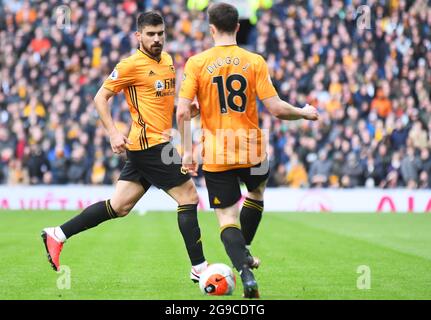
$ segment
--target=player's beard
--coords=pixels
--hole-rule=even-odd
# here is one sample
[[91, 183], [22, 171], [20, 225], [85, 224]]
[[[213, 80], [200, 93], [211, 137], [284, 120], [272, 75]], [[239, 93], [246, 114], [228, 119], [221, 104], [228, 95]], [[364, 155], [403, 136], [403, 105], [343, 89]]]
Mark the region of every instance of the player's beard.
[[141, 42], [141, 46], [144, 52], [146, 53], [157, 60], [160, 59], [161, 53], [163, 49], [163, 44], [160, 43], [156, 45], [154, 44], [149, 47], [145, 46], [143, 42]]

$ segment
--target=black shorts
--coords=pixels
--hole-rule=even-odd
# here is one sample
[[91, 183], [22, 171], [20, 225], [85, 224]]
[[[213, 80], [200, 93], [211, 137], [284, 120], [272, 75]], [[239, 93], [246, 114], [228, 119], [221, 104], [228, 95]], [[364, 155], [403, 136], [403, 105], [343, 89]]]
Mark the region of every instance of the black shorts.
[[182, 171], [181, 158], [176, 149], [171, 143], [168, 142], [156, 145], [141, 151], [127, 151], [127, 161], [120, 174], [119, 180], [132, 181], [141, 183], [146, 191], [152, 185], [157, 187], [166, 191], [174, 187], [181, 185], [190, 179], [190, 176]]
[[233, 205], [240, 200], [241, 196], [240, 182], [244, 182], [248, 191], [252, 191], [269, 178], [269, 165], [266, 159], [262, 163], [252, 167], [235, 169], [226, 171], [214, 172], [204, 171], [204, 175], [208, 192], [210, 205], [211, 208], [226, 208]]

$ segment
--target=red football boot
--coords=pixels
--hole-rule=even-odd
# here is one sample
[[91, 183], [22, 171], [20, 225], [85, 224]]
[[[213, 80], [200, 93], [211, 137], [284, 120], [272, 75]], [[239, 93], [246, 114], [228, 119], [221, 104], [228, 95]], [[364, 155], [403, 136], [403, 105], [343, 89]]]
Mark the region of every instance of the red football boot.
[[54, 228], [44, 228], [41, 234], [42, 239], [44, 243], [47, 254], [48, 260], [55, 271], [59, 271], [60, 263], [60, 254], [63, 247], [63, 242], [62, 242], [55, 237], [54, 232]]

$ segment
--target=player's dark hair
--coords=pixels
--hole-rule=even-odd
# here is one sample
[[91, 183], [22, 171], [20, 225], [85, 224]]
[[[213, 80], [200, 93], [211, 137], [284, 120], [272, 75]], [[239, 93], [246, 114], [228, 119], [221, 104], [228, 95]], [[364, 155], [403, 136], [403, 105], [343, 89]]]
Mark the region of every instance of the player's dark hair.
[[209, 18], [209, 23], [214, 25], [220, 32], [229, 33], [234, 33], [236, 29], [237, 25], [239, 21], [239, 17], [238, 10], [233, 6], [227, 3], [221, 3], [216, 3], [211, 5], [207, 11]]
[[164, 24], [164, 21], [162, 17], [159, 13], [152, 11], [148, 11], [150, 12], [140, 13], [138, 16], [136, 26], [138, 31], [141, 31], [144, 27], [149, 25], [152, 26], [156, 26], [162, 24]]

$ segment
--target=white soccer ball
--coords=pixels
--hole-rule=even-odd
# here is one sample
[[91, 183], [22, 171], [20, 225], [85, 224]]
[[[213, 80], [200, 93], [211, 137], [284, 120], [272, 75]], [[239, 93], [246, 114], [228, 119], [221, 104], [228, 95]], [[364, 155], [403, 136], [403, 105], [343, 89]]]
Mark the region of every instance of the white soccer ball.
[[235, 275], [230, 267], [225, 264], [221, 263], [216, 263], [214, 264], [210, 264], [206, 270], [200, 275], [199, 285], [200, 289], [204, 294], [209, 295], [231, 295], [235, 289], [236, 283], [236, 279]]

